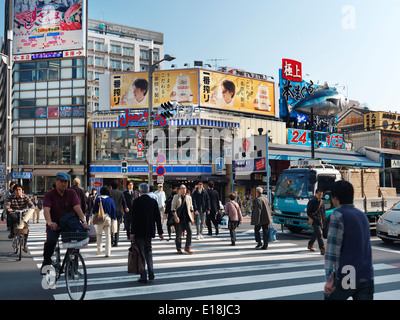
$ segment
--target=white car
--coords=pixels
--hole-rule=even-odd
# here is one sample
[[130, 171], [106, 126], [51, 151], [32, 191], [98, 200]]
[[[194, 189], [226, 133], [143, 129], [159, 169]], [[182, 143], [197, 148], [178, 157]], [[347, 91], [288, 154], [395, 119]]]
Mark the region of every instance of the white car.
[[376, 235], [386, 243], [391, 243], [395, 241], [400, 241], [400, 200], [389, 210], [382, 215], [379, 219], [377, 224]]

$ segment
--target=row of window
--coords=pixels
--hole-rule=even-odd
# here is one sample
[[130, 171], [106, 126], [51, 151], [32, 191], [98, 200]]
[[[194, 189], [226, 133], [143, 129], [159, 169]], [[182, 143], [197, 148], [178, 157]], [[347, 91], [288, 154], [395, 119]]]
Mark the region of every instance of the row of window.
[[81, 105], [85, 104], [85, 96], [69, 96], [65, 97], [46, 98], [28, 99], [18, 99], [14, 100], [13, 105], [14, 108], [19, 107], [35, 107], [54, 106], [58, 106]]
[[[131, 159], [145, 159], [146, 155], [139, 157], [137, 146], [139, 141], [137, 137], [138, 131], [141, 130], [146, 137], [147, 132], [147, 128], [97, 128], [94, 132], [95, 161], [104, 160], [121, 160], [127, 157]], [[218, 151], [220, 156], [223, 156], [226, 145], [225, 140], [220, 137], [201, 136], [200, 142], [201, 154], [197, 154], [197, 146], [193, 149], [186, 139], [178, 139], [181, 133], [185, 134], [194, 128], [178, 128], [174, 134], [177, 137], [173, 139], [166, 138], [169, 136], [169, 129], [160, 129], [164, 133], [158, 132], [155, 135], [155, 143], [152, 147], [156, 148], [155, 152], [155, 156], [160, 152], [165, 154], [168, 160], [196, 160], [195, 156], [202, 161], [212, 161], [213, 152], [219, 141], [220, 150]], [[158, 140], [157, 135], [166, 137], [165, 141]], [[145, 149], [147, 144], [144, 139]]]
[[22, 82], [43, 81], [47, 81], [69, 79], [82, 79], [86, 78], [85, 67], [71, 67], [69, 68], [55, 68], [32, 70], [23, 70], [14, 72], [14, 82]]
[[18, 63], [14, 64], [14, 71], [25, 70], [44, 69], [53, 68], [76, 67], [85, 65], [85, 59], [82, 59], [78, 58], [76, 59], [69, 59], [49, 60], [45, 60], [31, 61], [22, 63]]
[[41, 137], [19, 137], [19, 154], [18, 165], [84, 165], [84, 149], [84, 140], [83, 136], [45, 136]]
[[20, 119], [29, 119], [62, 118], [85, 118], [85, 106], [62, 106], [60, 107], [43, 107], [21, 108], [13, 108], [13, 120]]

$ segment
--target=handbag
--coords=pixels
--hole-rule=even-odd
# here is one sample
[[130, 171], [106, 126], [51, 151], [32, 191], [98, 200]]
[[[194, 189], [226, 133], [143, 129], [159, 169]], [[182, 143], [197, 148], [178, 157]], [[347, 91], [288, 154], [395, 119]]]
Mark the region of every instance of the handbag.
[[97, 233], [96, 228], [92, 225], [88, 225], [88, 231], [89, 239], [89, 243], [96, 243], [97, 241]]
[[115, 234], [118, 233], [118, 221], [117, 219], [113, 220], [115, 219], [111, 219], [111, 233]]
[[105, 214], [103, 207], [101, 198], [99, 198], [99, 208], [98, 212], [94, 214], [93, 219], [93, 224], [101, 224], [105, 222], [106, 215]]
[[128, 250], [128, 273], [133, 274], [140, 274], [144, 272], [143, 264], [142, 263], [142, 258], [137, 245], [133, 242], [132, 241], [131, 246]]
[[269, 237], [268, 242], [273, 242], [277, 240], [276, 237], [277, 232], [276, 229], [271, 226], [269, 228]]

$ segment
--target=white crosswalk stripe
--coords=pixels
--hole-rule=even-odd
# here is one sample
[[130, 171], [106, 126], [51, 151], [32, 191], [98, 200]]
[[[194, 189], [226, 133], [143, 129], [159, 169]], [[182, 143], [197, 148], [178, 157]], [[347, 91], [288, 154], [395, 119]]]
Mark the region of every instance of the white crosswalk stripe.
[[[168, 241], [153, 240], [153, 254], [155, 274], [155, 280], [144, 285], [137, 282], [138, 275], [127, 274], [127, 254], [130, 243], [125, 236], [125, 232], [121, 231], [119, 246], [113, 247], [109, 258], [96, 254], [97, 248], [95, 244], [89, 244], [87, 248], [81, 250], [88, 272], [88, 288], [85, 299], [129, 299], [152, 300], [232, 300], [289, 299], [293, 296], [309, 299], [323, 299], [324, 273], [324, 258], [317, 252], [310, 252], [306, 248], [298, 246], [295, 241], [277, 241], [269, 244], [268, 250], [256, 250], [253, 231], [238, 231], [236, 246], [231, 246], [228, 229], [222, 229], [220, 235], [211, 237], [205, 235], [203, 240], [192, 240], [193, 256], [186, 253], [180, 255], [176, 254], [174, 240]], [[381, 263], [374, 265], [375, 275], [375, 299], [400, 299], [400, 278], [398, 266]], [[42, 261], [43, 245], [45, 239], [45, 223], [31, 225], [28, 244], [30, 253], [40, 269]], [[56, 300], [69, 300], [62, 277], [53, 293]], [[385, 291], [382, 289], [385, 284], [390, 284]]]

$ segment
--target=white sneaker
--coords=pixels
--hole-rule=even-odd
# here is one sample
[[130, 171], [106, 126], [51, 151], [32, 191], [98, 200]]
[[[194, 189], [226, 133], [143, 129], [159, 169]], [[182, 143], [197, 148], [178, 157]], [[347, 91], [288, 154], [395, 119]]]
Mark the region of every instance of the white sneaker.
[[197, 235], [197, 238], [195, 239], [200, 240], [201, 239], [201, 235]]
[[204, 238], [202, 234], [200, 234], [200, 238], [203, 239], [204, 239]]

